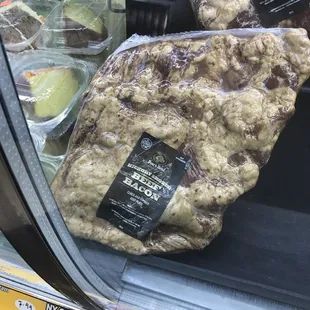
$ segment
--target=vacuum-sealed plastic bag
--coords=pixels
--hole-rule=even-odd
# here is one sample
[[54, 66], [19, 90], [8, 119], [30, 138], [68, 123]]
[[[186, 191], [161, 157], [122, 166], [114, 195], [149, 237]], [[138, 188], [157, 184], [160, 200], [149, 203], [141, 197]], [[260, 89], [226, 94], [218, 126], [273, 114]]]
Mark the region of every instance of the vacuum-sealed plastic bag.
[[218, 30], [237, 28], [268, 27], [274, 26], [304, 28], [310, 32], [310, 2], [302, 0], [286, 0], [282, 1], [256, 0], [190, 0], [198, 22], [203, 29]]
[[310, 42], [305, 31], [291, 29], [255, 30], [248, 29], [216, 32], [198, 32], [153, 38], [135, 36], [123, 44], [104, 64], [93, 79], [73, 133], [67, 155], [52, 185], [56, 201], [69, 228], [74, 235], [96, 241], [122, 251], [137, 254], [184, 251], [190, 249], [201, 249], [210, 243], [221, 230], [223, 214], [226, 206], [256, 184], [260, 168], [266, 164], [282, 129], [293, 114], [297, 90], [310, 74]]

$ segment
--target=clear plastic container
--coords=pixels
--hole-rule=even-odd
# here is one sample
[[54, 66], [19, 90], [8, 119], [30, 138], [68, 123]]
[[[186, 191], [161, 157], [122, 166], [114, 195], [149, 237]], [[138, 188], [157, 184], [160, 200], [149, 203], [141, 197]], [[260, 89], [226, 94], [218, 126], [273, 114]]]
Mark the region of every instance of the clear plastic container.
[[52, 156], [57, 156], [64, 155], [67, 151], [67, 147], [68, 149], [69, 142], [75, 123], [72, 123], [66, 131], [60, 135], [52, 135], [53, 133], [48, 134], [44, 148], [42, 149], [42, 153]]
[[72, 58], [58, 53], [42, 51], [27, 51], [17, 56], [12, 60], [11, 65], [12, 70], [20, 100], [31, 131], [35, 130], [36, 132], [48, 133], [55, 129], [59, 124], [63, 123], [68, 116], [72, 114], [72, 111], [79, 111], [78, 105], [80, 97], [87, 88], [92, 77], [95, 71], [95, 66], [90, 63]]
[[70, 138], [74, 127], [74, 123], [72, 123], [70, 127], [61, 135], [57, 136], [52, 132], [47, 135], [42, 134], [34, 131], [30, 128], [31, 133], [32, 137], [34, 143], [45, 174], [47, 180], [50, 185], [54, 178], [66, 154]]
[[42, 33], [37, 43], [38, 49], [48, 49], [66, 54], [87, 55], [98, 55], [109, 45], [120, 24], [124, 19], [125, 14], [123, 9], [116, 10], [107, 3], [107, 0], [94, 0], [90, 1], [84, 0], [68, 0], [61, 3], [49, 16], [42, 29]]
[[15, 54], [13, 53], [8, 52], [6, 53], [9, 61], [11, 63], [15, 56]]
[[0, 9], [0, 33], [5, 44], [5, 48], [9, 51], [14, 52], [20, 52], [27, 49], [33, 49], [35, 48], [34, 44], [41, 32], [45, 21], [48, 16], [56, 7], [58, 2], [53, 0], [32, 0], [14, 1], [10, 1], [2, 2]]
[[39, 155], [39, 156], [43, 169], [46, 178], [49, 184], [52, 182], [64, 158], [64, 155], [56, 156], [47, 155], [43, 153]]
[[36, 150], [38, 154], [42, 153], [46, 146], [46, 138], [47, 138], [46, 134], [39, 132], [38, 133], [35, 129], [31, 129], [30, 127], [30, 131], [33, 142]]

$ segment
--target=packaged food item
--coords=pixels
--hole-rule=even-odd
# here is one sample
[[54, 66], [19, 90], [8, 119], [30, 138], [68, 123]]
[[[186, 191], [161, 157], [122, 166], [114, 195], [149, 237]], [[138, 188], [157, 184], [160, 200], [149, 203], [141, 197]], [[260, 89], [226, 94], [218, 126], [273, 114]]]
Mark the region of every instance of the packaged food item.
[[41, 0], [43, 1], [33, 0], [26, 0], [24, 1], [9, 1], [0, 6], [0, 33], [3, 39], [5, 46], [8, 51], [17, 52], [33, 48], [33, 44], [40, 34], [42, 26], [45, 20], [44, 16], [40, 15], [41, 12], [47, 16], [56, 6], [56, 1]]
[[117, 28], [119, 23], [123, 20], [125, 13], [110, 12], [106, 0], [89, 1], [83, 0], [66, 0], [57, 7], [49, 17], [43, 28], [42, 35], [38, 41], [38, 47], [41, 49], [47, 49], [69, 54], [76, 54], [97, 55], [101, 53], [109, 44], [113, 35]]
[[62, 12], [64, 24], [64, 30], [63, 34], [66, 46], [71, 47], [87, 47], [89, 44], [89, 42], [94, 42], [94, 44], [99, 44], [104, 41], [108, 38], [108, 32], [106, 27], [105, 27], [103, 18], [97, 15], [97, 13], [88, 7], [82, 6], [77, 3], [70, 1], [72, 2], [65, 2], [63, 8]]
[[305, 31], [301, 29], [239, 29], [227, 31], [197, 32], [153, 38], [134, 36], [122, 45], [99, 70], [92, 82], [70, 141], [70, 145], [65, 159], [51, 186], [56, 200], [68, 227], [74, 235], [97, 241], [121, 251], [137, 254], [176, 252], [206, 247], [221, 231], [223, 214], [227, 206], [245, 192], [255, 186], [261, 168], [267, 163], [273, 148], [283, 128], [294, 113], [297, 91], [310, 74], [310, 42]]
[[[20, 98], [22, 98], [22, 102], [27, 119], [36, 121], [37, 120], [48, 120], [58, 116], [68, 105], [78, 90], [78, 82], [74, 75], [74, 73], [72, 69], [68, 67], [50, 67], [36, 70], [24, 71], [17, 79], [17, 84], [19, 87]], [[35, 101], [31, 99], [35, 97]]]
[[94, 65], [57, 53], [41, 51], [27, 51], [15, 57], [11, 60], [11, 65], [19, 97], [28, 123], [31, 128], [44, 133], [49, 133], [67, 118], [71, 111], [76, 108], [80, 97], [87, 88], [94, 72]]
[[198, 22], [203, 29], [218, 30], [237, 28], [266, 27], [270, 27], [274, 26], [304, 28], [308, 31], [310, 31], [310, 8], [309, 1], [297, 0], [272, 1], [266, 0], [234, 0], [230, 1], [222, 0], [190, 0]]

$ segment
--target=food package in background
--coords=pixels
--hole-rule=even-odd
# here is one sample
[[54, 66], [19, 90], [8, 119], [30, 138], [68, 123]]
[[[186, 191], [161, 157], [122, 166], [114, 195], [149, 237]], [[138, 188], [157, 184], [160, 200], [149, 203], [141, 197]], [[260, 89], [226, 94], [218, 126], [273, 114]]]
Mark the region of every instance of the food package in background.
[[221, 30], [239, 28], [276, 27], [275, 26], [287, 28], [289, 27], [298, 28], [305, 28], [309, 33], [310, 29], [310, 10], [309, 1], [305, 1], [299, 0], [295, 1], [287, 0], [282, 1], [256, 0], [233, 0], [229, 1], [225, 0], [190, 0], [198, 22], [202, 29], [211, 30]]
[[47, 134], [49, 133], [66, 120], [73, 109], [79, 109], [79, 99], [88, 86], [93, 74], [94, 69], [92, 64], [57, 53], [41, 51], [27, 51], [20, 54], [12, 59], [11, 64], [12, 70], [16, 85], [17, 90], [30, 130]]
[[66, 54], [87, 55], [98, 55], [108, 47], [113, 36], [124, 19], [125, 14], [112, 11], [110, 11], [106, 0], [65, 0], [53, 12], [49, 17], [43, 28], [42, 34], [38, 41], [38, 48], [42, 49], [46, 49], [59, 52]]
[[46, 18], [49, 14], [56, 6], [57, 2], [52, 0], [26, 0], [22, 1], [5, 1], [1, 3], [0, 10], [0, 34], [5, 44], [5, 48], [9, 51], [14, 52], [19, 52], [28, 49], [34, 49], [36, 40], [40, 34], [41, 30]]
[[193, 249], [203, 249], [221, 232], [223, 214], [227, 206], [245, 192], [254, 187], [258, 179], [260, 169], [267, 163], [273, 148], [282, 130], [294, 113], [296, 96], [300, 87], [310, 74], [310, 42], [305, 31], [301, 29], [238, 29], [225, 31], [197, 32], [153, 38], [134, 36], [122, 45], [106, 62], [97, 73], [91, 84], [72, 135], [67, 155], [52, 184], [53, 193], [66, 223], [71, 232], [78, 237], [94, 240], [118, 250], [140, 255], [150, 253], [177, 252]]

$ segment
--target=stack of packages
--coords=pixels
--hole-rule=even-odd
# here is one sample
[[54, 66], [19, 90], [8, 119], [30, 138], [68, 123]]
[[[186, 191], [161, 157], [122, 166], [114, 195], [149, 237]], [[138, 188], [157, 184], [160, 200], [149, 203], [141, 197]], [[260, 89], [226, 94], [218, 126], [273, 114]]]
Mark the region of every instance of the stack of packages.
[[123, 21], [123, 15], [110, 12], [106, 0], [68, 0], [60, 2], [55, 0], [12, 0], [0, 3], [0, 34], [6, 49], [9, 53], [9, 58], [19, 97], [37, 150], [43, 165], [48, 181], [52, 180], [65, 154], [72, 129], [80, 108], [81, 99], [98, 67], [94, 63], [78, 59], [89, 57], [93, 60], [102, 59], [105, 55], [105, 51], [109, 45], [113, 36]]
[[[310, 74], [310, 42], [304, 29], [260, 28], [271, 9], [260, 12], [262, 1], [257, 5], [249, 0], [195, 0], [193, 5], [199, 21], [206, 28], [214, 31], [204, 31], [153, 38], [134, 36], [124, 43], [101, 67], [91, 83], [70, 142], [68, 154], [51, 186], [65, 221], [73, 234], [80, 237], [97, 241], [118, 250], [138, 255], [151, 253], [178, 252], [193, 249], [201, 249], [210, 243], [221, 231], [223, 214], [227, 206], [245, 192], [254, 187], [258, 179], [260, 170], [267, 162], [282, 130], [294, 113], [296, 96], [301, 86]], [[275, 23], [294, 25], [295, 14], [290, 20], [281, 21], [279, 16], [293, 9], [288, 7], [281, 11], [277, 8]], [[244, 29], [221, 30], [237, 26], [252, 27]], [[301, 14], [298, 7], [296, 13]]]

